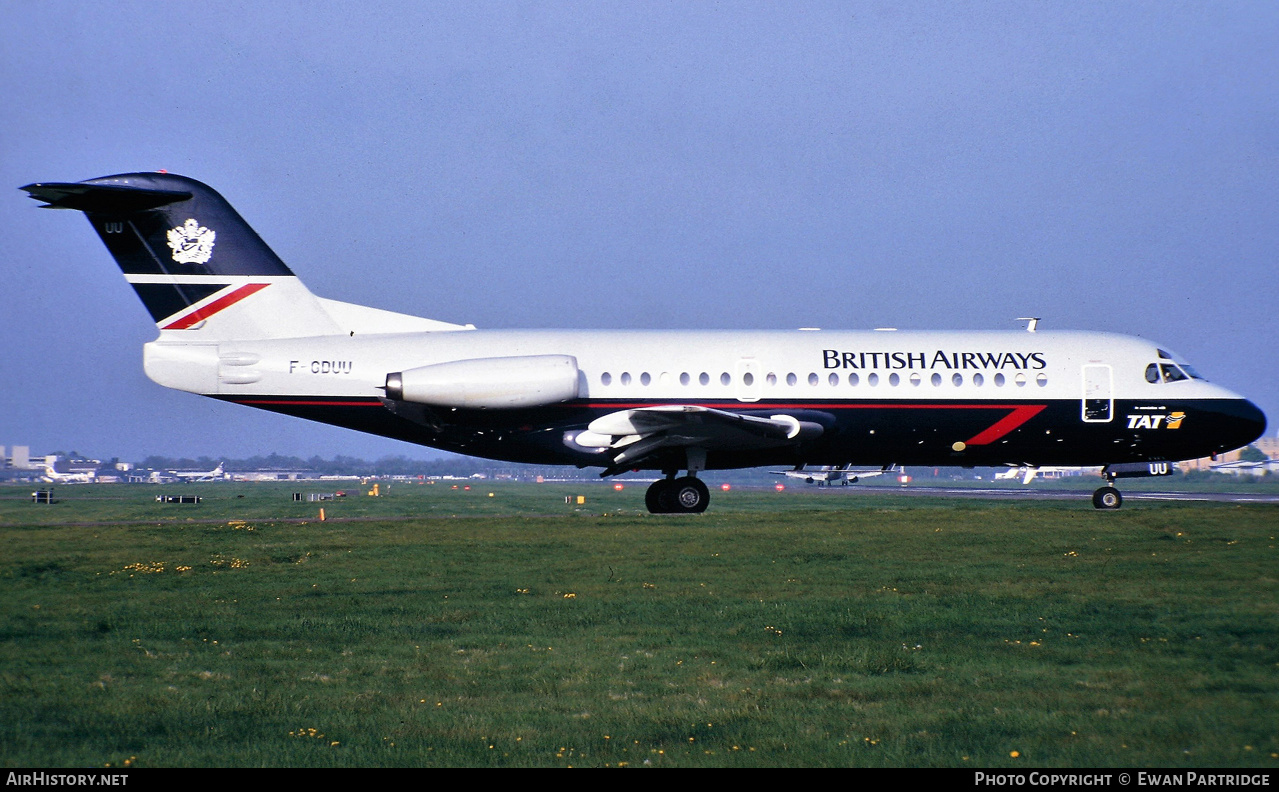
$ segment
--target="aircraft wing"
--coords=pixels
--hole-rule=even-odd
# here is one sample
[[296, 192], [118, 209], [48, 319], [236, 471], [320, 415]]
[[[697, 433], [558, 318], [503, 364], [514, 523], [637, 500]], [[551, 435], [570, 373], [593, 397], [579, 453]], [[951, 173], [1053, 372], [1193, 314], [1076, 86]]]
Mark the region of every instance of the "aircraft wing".
[[891, 470], [893, 466], [888, 466], [879, 468], [855, 470], [851, 469], [844, 472], [845, 477], [850, 481], [854, 482], [859, 479], [873, 477], [882, 475]]
[[817, 470], [808, 470], [798, 469], [783, 471], [769, 471], [770, 473], [803, 480], [810, 483], [841, 481], [855, 483], [861, 479], [883, 475], [895, 469], [897, 465], [888, 465], [876, 468], [860, 469], [855, 469], [842, 466], [824, 466]]
[[810, 483], [829, 480], [829, 472], [824, 470], [817, 470], [813, 471], [803, 470], [770, 470], [769, 473], [775, 475], [782, 475], [789, 478], [799, 479]]
[[617, 411], [590, 422], [587, 429], [576, 436], [575, 441], [579, 446], [600, 449], [612, 455], [612, 468], [626, 467], [668, 448], [749, 450], [779, 447], [820, 436], [824, 428], [819, 424], [799, 420], [789, 415], [755, 416], [695, 405], [664, 405]]

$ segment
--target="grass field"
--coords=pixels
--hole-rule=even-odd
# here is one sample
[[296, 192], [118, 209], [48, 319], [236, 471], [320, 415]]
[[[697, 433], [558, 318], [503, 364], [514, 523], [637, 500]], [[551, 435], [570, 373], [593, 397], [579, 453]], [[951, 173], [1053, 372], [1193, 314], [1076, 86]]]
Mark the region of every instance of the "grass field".
[[[1016, 503], [860, 494], [815, 498], [806, 490], [716, 493], [711, 512], [698, 516], [646, 515], [642, 488], [478, 483], [469, 491], [438, 485], [393, 485], [384, 497], [294, 504], [299, 485], [64, 486], [53, 506], [29, 503], [30, 486], [0, 488], [0, 761], [7, 766], [664, 766], [1279, 767], [1279, 508], [1268, 506], [1131, 503], [1118, 513], [1096, 513], [1087, 502]], [[203, 495], [197, 506], [155, 503], [157, 493]]]

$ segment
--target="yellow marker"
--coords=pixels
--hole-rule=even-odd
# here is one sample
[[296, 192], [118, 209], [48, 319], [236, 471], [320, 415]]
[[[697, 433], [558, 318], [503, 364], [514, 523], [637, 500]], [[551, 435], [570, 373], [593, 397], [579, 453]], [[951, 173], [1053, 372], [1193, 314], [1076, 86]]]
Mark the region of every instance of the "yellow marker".
[[321, 521], [325, 521], [326, 517], [325, 516], [325, 512], [323, 508], [321, 508], [320, 511], [319, 516], [319, 520]]

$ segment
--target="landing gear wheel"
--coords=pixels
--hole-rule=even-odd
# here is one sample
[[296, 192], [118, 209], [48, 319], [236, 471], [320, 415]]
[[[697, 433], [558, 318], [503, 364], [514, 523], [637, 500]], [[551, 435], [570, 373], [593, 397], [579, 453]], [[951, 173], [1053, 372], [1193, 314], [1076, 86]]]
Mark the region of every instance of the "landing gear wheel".
[[1100, 488], [1093, 493], [1092, 499], [1094, 507], [1101, 510], [1112, 510], [1119, 509], [1122, 504], [1122, 496], [1118, 490], [1113, 487], [1108, 486]]
[[666, 479], [655, 481], [647, 490], [645, 497], [646, 507], [650, 513], [668, 513], [672, 511], [673, 497], [673, 481]]
[[707, 487], [701, 480], [690, 475], [671, 482], [672, 504], [672, 511], [684, 513], [700, 513], [705, 511], [709, 503], [709, 491]]
[[665, 479], [654, 482], [646, 492], [645, 501], [648, 511], [655, 514], [668, 513], [700, 513], [705, 511], [709, 503], [709, 490], [703, 482], [691, 475], [677, 479]]

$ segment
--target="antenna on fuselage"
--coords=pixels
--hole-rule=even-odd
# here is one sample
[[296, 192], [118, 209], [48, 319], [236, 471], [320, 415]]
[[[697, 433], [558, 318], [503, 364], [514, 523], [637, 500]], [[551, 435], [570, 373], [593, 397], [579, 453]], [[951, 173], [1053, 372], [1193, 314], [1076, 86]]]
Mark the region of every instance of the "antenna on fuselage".
[[1020, 317], [1016, 320], [1027, 322], [1027, 332], [1034, 333], [1037, 329], [1037, 324], [1040, 319], [1039, 317]]

